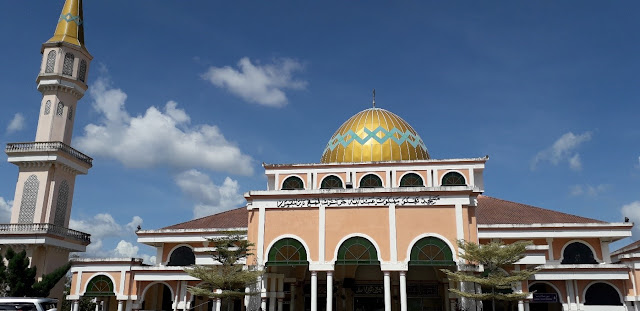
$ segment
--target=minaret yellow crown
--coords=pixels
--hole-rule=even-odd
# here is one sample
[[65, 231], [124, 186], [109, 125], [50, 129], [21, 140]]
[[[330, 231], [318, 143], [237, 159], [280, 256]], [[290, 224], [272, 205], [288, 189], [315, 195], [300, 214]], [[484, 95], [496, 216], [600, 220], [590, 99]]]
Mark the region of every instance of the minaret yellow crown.
[[53, 37], [46, 42], [66, 42], [84, 48], [84, 38], [83, 19], [82, 0], [66, 0], [63, 8]]

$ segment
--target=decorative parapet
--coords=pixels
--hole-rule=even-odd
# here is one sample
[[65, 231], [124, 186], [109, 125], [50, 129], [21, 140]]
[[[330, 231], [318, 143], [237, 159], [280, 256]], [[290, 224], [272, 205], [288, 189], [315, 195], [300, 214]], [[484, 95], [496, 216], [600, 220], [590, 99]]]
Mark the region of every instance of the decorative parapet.
[[34, 224], [0, 224], [0, 235], [5, 234], [25, 235], [30, 234], [51, 234], [65, 238], [69, 238], [86, 243], [90, 243], [90, 234], [59, 226], [47, 223], [38, 223]]
[[92, 166], [92, 158], [75, 149], [70, 146], [65, 144], [62, 142], [56, 141], [58, 142], [30, 142], [8, 143], [4, 151], [9, 155], [20, 153], [43, 152], [63, 152], [91, 166]]

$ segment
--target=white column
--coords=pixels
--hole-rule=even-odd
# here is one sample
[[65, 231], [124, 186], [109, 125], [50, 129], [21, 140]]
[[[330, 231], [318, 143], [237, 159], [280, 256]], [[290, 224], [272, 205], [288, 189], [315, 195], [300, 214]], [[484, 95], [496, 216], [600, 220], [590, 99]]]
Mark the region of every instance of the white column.
[[79, 300], [74, 300], [72, 306], [72, 311], [79, 311]]
[[216, 298], [215, 305], [215, 310], [217, 311], [221, 311], [221, 300], [219, 297], [217, 300]]
[[[264, 259], [264, 245], [265, 231], [266, 211], [264, 206], [259, 208], [258, 239], [256, 249], [257, 247], [257, 257], [258, 265], [264, 265], [266, 261]], [[277, 181], [277, 175], [276, 178]]]
[[390, 272], [388, 271], [383, 271], [384, 275], [384, 297], [385, 311], [391, 311], [391, 295]]
[[326, 292], [326, 311], [332, 311], [333, 291], [333, 271], [327, 271], [326, 278], [326, 287], [327, 285]]
[[455, 204], [456, 232], [456, 239], [459, 240], [464, 240], [464, 230], [463, 213], [462, 204]]
[[118, 304], [117, 311], [123, 311], [123, 301], [118, 301]]
[[277, 277], [274, 275], [271, 279], [271, 284], [269, 288], [269, 294], [268, 292], [269, 300], [269, 311], [276, 311], [276, 301], [277, 289], [276, 285]]
[[400, 291], [400, 311], [407, 311], [407, 302], [406, 281], [406, 271], [399, 271]]
[[311, 271], [311, 311], [317, 311], [317, 271]]
[[519, 300], [518, 303], [518, 311], [522, 311], [526, 310], [524, 308], [524, 302], [521, 300]]
[[290, 287], [291, 294], [290, 305], [290, 311], [295, 311], [295, 305], [296, 291], [296, 287], [295, 283], [292, 283]]
[[283, 298], [278, 298], [277, 301], [277, 311], [283, 311]]
[[100, 307], [101, 301], [97, 299], [96, 298], [96, 302], [95, 311], [100, 311]]
[[261, 309], [262, 311], [266, 311], [267, 309], [267, 299], [266, 297], [262, 297], [261, 300]]
[[580, 310], [580, 294], [578, 289], [577, 280], [573, 280], [573, 284], [575, 297], [576, 305], [576, 310]]

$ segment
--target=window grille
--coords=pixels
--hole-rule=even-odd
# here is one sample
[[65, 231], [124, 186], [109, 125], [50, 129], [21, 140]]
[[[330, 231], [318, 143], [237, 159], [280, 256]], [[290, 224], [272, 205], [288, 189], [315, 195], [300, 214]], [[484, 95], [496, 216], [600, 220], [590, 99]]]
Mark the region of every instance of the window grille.
[[64, 104], [63, 102], [59, 102], [57, 106], [56, 113], [57, 116], [62, 116], [63, 114]]
[[413, 265], [428, 265], [432, 266], [449, 265], [455, 265], [452, 251], [446, 243], [439, 238], [431, 237], [425, 237], [416, 242], [411, 251], [409, 263]]
[[303, 246], [300, 242], [292, 238], [285, 238], [276, 242], [270, 250], [268, 256], [268, 260], [267, 265], [285, 265], [289, 266], [300, 265], [304, 265], [308, 264], [306, 251]]
[[55, 225], [59, 226], [64, 227], [65, 223], [68, 204], [69, 186], [66, 180], [63, 180], [60, 185], [58, 192], [54, 222]]
[[321, 183], [321, 189], [339, 189], [343, 188], [342, 180], [339, 177], [332, 175], [324, 178]]
[[382, 187], [382, 181], [377, 175], [373, 174], [369, 174], [365, 176], [360, 180], [360, 188], [377, 188]]
[[39, 187], [39, 183], [38, 179], [36, 175], [30, 175], [24, 183], [22, 196], [19, 215], [18, 223], [33, 223], [34, 219]]
[[400, 183], [400, 187], [419, 187], [424, 186], [423, 179], [417, 174], [413, 173], [409, 173], [404, 175], [401, 179]]
[[73, 114], [73, 109], [74, 108], [70, 107], [68, 109], [68, 120], [72, 120]]
[[57, 54], [55, 50], [52, 50], [48, 53], [47, 58], [45, 72], [46, 73], [53, 73], [54, 71], [55, 63], [55, 59]]
[[465, 179], [460, 173], [454, 172], [449, 172], [444, 175], [442, 181], [442, 186], [462, 186], [466, 185]]
[[78, 79], [83, 82], [85, 82], [86, 69], [87, 65], [86, 61], [83, 58], [80, 62], [80, 63], [78, 71]]
[[48, 115], [50, 113], [51, 109], [51, 102], [52, 101], [48, 100], [45, 105], [44, 114], [44, 115]]
[[342, 243], [339, 249], [336, 263], [342, 264], [365, 265], [379, 264], [377, 253], [374, 245], [368, 240], [362, 237], [352, 237]]
[[63, 71], [62, 73], [63, 75], [72, 76], [74, 62], [75, 56], [71, 53], [66, 53], [64, 58], [63, 67]]
[[115, 296], [113, 283], [110, 278], [104, 275], [98, 275], [91, 279], [88, 285], [87, 284], [87, 289], [84, 296], [88, 297], [107, 296]]
[[304, 189], [303, 181], [298, 177], [294, 176], [289, 176], [291, 177], [286, 178], [284, 182], [283, 183], [282, 190], [300, 190]]

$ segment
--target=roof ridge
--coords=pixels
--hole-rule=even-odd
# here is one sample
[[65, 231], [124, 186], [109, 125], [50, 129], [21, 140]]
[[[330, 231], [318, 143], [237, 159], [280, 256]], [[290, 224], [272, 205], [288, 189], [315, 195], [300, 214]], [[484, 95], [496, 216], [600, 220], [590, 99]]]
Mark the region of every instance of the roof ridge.
[[571, 214], [565, 212], [559, 211], [552, 209], [540, 207], [523, 203], [512, 201], [481, 194], [479, 197], [484, 197], [490, 199], [496, 200], [512, 204], [515, 204], [529, 208], [532, 208], [540, 210], [564, 215], [579, 218], [586, 220], [588, 220], [600, 223], [606, 223], [606, 221], [601, 220], [582, 216]]
[[224, 211], [217, 213], [205, 216], [198, 218], [193, 219], [179, 223], [163, 227], [164, 228], [160, 228], [160, 230], [181, 225], [192, 222], [196, 221], [215, 216], [220, 215], [234, 211], [241, 209], [246, 208], [246, 206], [242, 206], [242, 207], [235, 208]]

